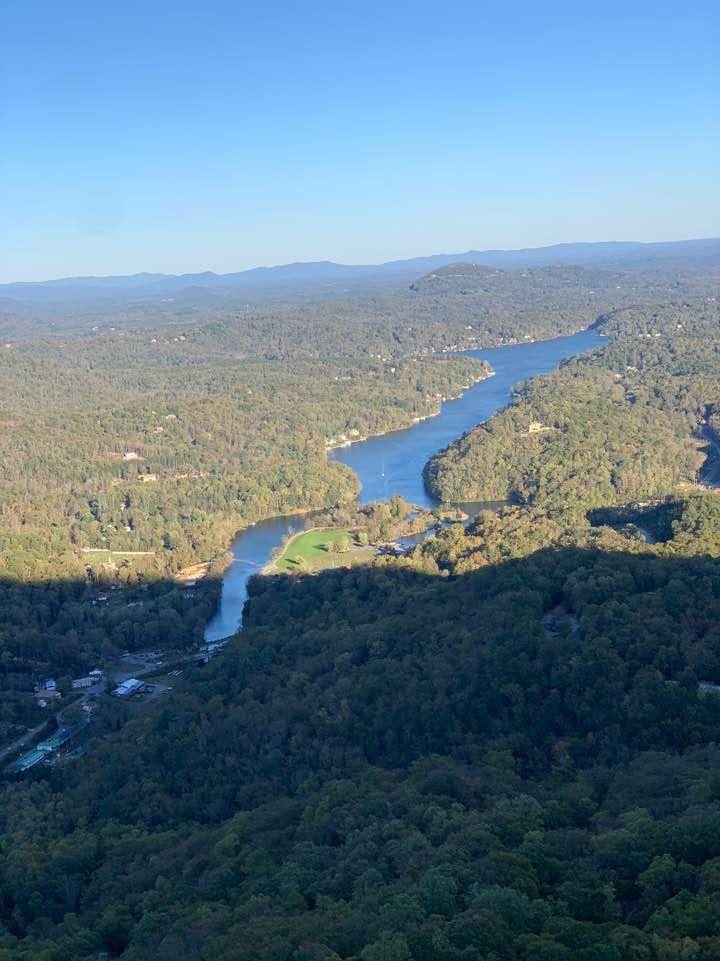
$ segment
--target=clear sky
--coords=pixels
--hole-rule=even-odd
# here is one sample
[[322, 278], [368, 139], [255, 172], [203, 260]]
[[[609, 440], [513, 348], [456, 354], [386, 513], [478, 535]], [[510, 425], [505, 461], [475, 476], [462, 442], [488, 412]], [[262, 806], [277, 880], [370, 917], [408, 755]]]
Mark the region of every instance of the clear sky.
[[443, 251], [538, 245], [577, 240], [689, 238], [720, 235], [720, 4], [716, 1], [493, 2], [411, 3], [340, 0], [329, 2], [102, 0], [1, 0], [0, 5], [0, 281], [142, 271], [236, 270], [255, 265], [317, 259], [370, 262]]

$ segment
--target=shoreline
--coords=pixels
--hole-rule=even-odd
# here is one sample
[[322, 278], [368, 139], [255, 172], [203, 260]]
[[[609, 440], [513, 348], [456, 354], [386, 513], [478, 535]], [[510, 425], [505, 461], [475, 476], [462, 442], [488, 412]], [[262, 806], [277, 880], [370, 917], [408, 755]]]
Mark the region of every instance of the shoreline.
[[[409, 424], [354, 438], [341, 443], [325, 447], [326, 458], [332, 451], [344, 449], [358, 443], [362, 443], [372, 439], [383, 437], [393, 433], [409, 430], [418, 424], [442, 414], [442, 404], [461, 399], [466, 391], [492, 377], [497, 373], [493, 369], [483, 376], [477, 378], [471, 384], [464, 386], [460, 393], [449, 397], [444, 397], [439, 401], [437, 410], [424, 415], [413, 417]], [[328, 509], [328, 504], [322, 507], [314, 508], [305, 507], [297, 509], [290, 514], [272, 514], [248, 523], [236, 530], [227, 549], [231, 556], [223, 567], [222, 576], [236, 559], [232, 555], [232, 545], [237, 537], [258, 524], [282, 518], [289, 519]], [[257, 573], [266, 574], [266, 568], [273, 566], [274, 562], [271, 558]], [[204, 563], [211, 566], [224, 555], [217, 555]], [[304, 532], [293, 535], [293, 539]]]
[[[284, 543], [279, 545], [282, 549], [282, 553], [276, 558], [271, 557], [257, 572], [257, 576], [266, 576], [272, 573], [277, 567], [277, 561], [286, 551], [289, 546], [296, 540], [302, 536], [312, 531], [316, 531], [326, 529], [322, 527], [312, 527], [295, 533]], [[290, 517], [296, 515], [276, 515], [279, 516], [286, 516]], [[305, 511], [306, 515], [310, 511]]]
[[[496, 375], [496, 371], [492, 369], [464, 387], [457, 395], [442, 398], [438, 403], [437, 409], [427, 414], [415, 417], [408, 424], [364, 436], [360, 436], [337, 444], [325, 445], [326, 462], [330, 460], [331, 451], [344, 449], [358, 443], [409, 430], [417, 424], [442, 414], [442, 404], [457, 400], [463, 397], [466, 391]], [[571, 334], [507, 343], [500, 343], [493, 347], [477, 347], [461, 348], [451, 351], [444, 351], [445, 355], [452, 353], [461, 354], [471, 351], [491, 350], [500, 347], [513, 347], [525, 344], [549, 342], [560, 338], [571, 337], [594, 329], [594, 325], [579, 328]], [[241, 534], [257, 524], [284, 518], [290, 519], [306, 515], [314, 511], [327, 509], [327, 507], [311, 508], [299, 508], [291, 514], [277, 514], [258, 519], [237, 530], [227, 548], [232, 558], [228, 566], [236, 560], [232, 554], [232, 545]], [[258, 573], [265, 573], [265, 568], [273, 563], [273, 559], [270, 559], [259, 569]]]
[[[437, 410], [423, 415], [413, 417], [408, 425], [395, 427], [382, 431], [347, 439], [340, 443], [325, 445], [326, 454], [332, 451], [344, 449], [369, 440], [408, 430], [420, 423], [438, 416], [442, 415], [442, 405], [462, 398], [466, 391], [494, 376], [496, 372], [492, 370], [483, 376], [476, 379], [470, 384], [464, 385], [459, 394], [447, 397], [442, 397], [438, 404]], [[462, 353], [460, 350], [454, 353]]]

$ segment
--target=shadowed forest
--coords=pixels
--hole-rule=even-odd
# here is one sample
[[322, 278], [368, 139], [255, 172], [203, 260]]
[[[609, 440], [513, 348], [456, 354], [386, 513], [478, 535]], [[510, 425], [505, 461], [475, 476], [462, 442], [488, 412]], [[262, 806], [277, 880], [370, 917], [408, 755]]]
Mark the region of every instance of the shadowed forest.
[[[2, 804], [2, 958], [254, 959], [561, 959], [714, 958], [720, 950], [720, 834], [717, 741], [720, 734], [720, 697], [709, 682], [719, 683], [720, 572], [714, 558], [676, 558], [604, 548], [552, 548], [457, 575], [435, 542], [412, 558], [311, 577], [255, 578], [242, 631], [225, 652], [140, 716], [122, 719], [75, 766], [39, 773], [5, 789]], [[463, 535], [454, 529], [437, 540], [454, 551]]]

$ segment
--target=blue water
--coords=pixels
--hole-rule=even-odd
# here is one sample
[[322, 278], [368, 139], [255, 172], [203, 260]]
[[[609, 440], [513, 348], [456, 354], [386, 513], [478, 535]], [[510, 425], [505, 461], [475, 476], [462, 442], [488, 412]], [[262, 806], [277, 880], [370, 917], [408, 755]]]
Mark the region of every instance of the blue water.
[[[466, 351], [467, 355], [488, 360], [496, 374], [469, 388], [460, 399], [444, 403], [439, 415], [408, 428], [371, 439], [331, 452], [329, 457], [348, 465], [358, 475], [361, 485], [360, 503], [387, 498], [398, 493], [411, 503], [431, 508], [436, 502], [425, 492], [422, 476], [424, 465], [432, 455], [509, 403], [513, 387], [528, 378], [551, 371], [565, 359], [603, 345], [607, 339], [592, 331], [584, 331], [575, 335], [556, 339], [476, 351]], [[272, 549], [279, 545], [290, 526], [302, 529], [305, 517], [276, 517], [239, 532], [231, 547], [234, 560], [224, 577], [219, 609], [207, 625], [205, 636], [208, 641], [221, 640], [235, 633], [240, 626], [248, 579], [269, 560]]]
[[574, 336], [492, 349], [464, 352], [469, 356], [487, 360], [495, 372], [494, 376], [471, 387], [460, 399], [443, 404], [441, 413], [408, 429], [387, 434], [332, 452], [330, 456], [352, 468], [361, 481], [361, 503], [384, 499], [399, 493], [409, 502], [427, 507], [435, 506], [435, 502], [424, 489], [422, 474], [424, 466], [432, 455], [509, 403], [512, 387], [533, 376], [551, 371], [564, 359], [601, 345], [606, 339], [591, 331], [584, 331]]
[[235, 633], [241, 624], [242, 611], [247, 595], [247, 581], [267, 563], [273, 549], [281, 543], [290, 526], [294, 526], [297, 531], [302, 529], [305, 518], [299, 515], [292, 517], [277, 517], [262, 521], [240, 532], [231, 545], [233, 561], [224, 575], [219, 608], [206, 627], [205, 638], [208, 642], [221, 640]]

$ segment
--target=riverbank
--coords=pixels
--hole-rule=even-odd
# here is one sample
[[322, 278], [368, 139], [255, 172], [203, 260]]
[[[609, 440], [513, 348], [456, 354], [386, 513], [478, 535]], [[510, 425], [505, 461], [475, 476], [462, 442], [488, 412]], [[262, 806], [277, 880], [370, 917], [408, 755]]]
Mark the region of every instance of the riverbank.
[[[325, 447], [326, 453], [339, 450], [405, 430], [430, 419], [441, 415], [443, 404], [461, 399], [467, 391], [494, 376], [496, 371], [490, 370], [467, 385], [463, 385], [459, 394], [447, 397], [443, 395], [437, 401], [438, 406], [436, 410], [423, 415], [413, 416], [407, 424], [394, 427], [378, 432], [355, 436], [351, 438], [345, 435], [341, 435], [342, 439], [332, 443], [326, 443]], [[454, 351], [459, 354], [466, 353], [468, 351]]]
[[262, 568], [261, 575], [277, 574], [310, 573], [327, 569], [350, 566], [359, 563], [367, 563], [375, 556], [376, 548], [369, 544], [366, 532], [363, 540], [363, 528], [350, 528], [316, 527], [296, 534], [283, 545], [281, 553]]
[[289, 548], [301, 538], [308, 534], [321, 531], [327, 529], [320, 527], [313, 527], [296, 533], [289, 537], [282, 546], [282, 551], [277, 557], [273, 557], [258, 571], [262, 575], [268, 575], [278, 571], [278, 563], [287, 553]]
[[[329, 449], [327, 458], [339, 461], [351, 469], [359, 480], [361, 488], [357, 501], [360, 505], [386, 501], [397, 493], [407, 502], [427, 510], [435, 510], [439, 504], [427, 494], [422, 477], [423, 467], [433, 454], [510, 403], [514, 387], [519, 383], [555, 369], [562, 360], [601, 346], [607, 340], [595, 331], [586, 330], [572, 336], [471, 352], [491, 366], [492, 374], [485, 374], [458, 397], [441, 402], [438, 411], [407, 425], [363, 440], [355, 439], [346, 447]], [[288, 525], [294, 524], [299, 516], [299, 511], [293, 515], [271, 518], [239, 533], [232, 546], [234, 560], [223, 579], [219, 609], [206, 627], [205, 637], [208, 642], [224, 639], [238, 630], [246, 597], [248, 580], [264, 568], [273, 550], [281, 545], [288, 532]]]

